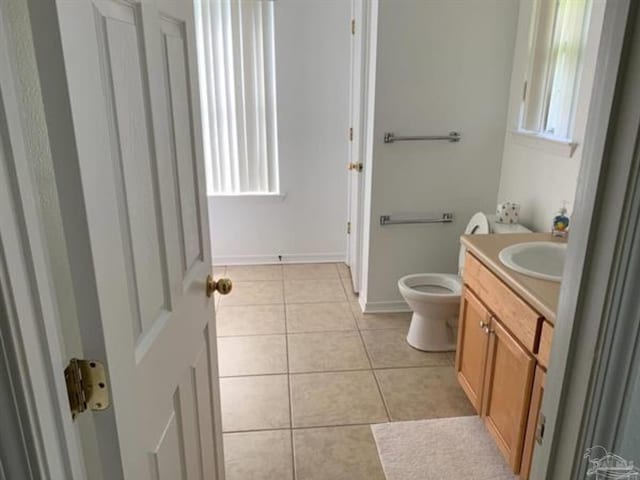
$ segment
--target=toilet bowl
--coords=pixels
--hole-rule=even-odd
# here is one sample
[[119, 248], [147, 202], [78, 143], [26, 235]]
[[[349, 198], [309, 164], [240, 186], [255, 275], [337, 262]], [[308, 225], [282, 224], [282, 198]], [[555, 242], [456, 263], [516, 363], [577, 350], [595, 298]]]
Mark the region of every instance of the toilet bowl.
[[428, 351], [446, 351], [455, 350], [455, 340], [451, 330], [456, 326], [462, 287], [462, 282], [459, 276], [451, 274], [433, 274], [428, 273], [408, 275], [400, 279], [398, 285], [401, 294], [414, 313], [411, 322], [407, 338], [408, 343], [418, 349]]
[[[412, 318], [407, 337], [407, 342], [416, 349], [427, 351], [454, 351], [456, 346], [457, 325], [462, 285], [461, 277], [465, 258], [465, 247], [461, 245], [459, 256], [458, 275], [442, 273], [421, 273], [404, 276], [398, 280], [398, 287], [402, 296], [413, 312]], [[495, 233], [521, 233], [530, 231], [521, 225], [507, 225], [495, 223], [494, 218], [480, 212], [473, 215], [465, 230], [465, 235]]]

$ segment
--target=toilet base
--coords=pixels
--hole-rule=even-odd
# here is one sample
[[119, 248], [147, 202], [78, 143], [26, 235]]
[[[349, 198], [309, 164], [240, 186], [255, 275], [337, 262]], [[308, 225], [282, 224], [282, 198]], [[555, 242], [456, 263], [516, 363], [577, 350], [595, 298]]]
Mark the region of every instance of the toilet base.
[[441, 319], [437, 320], [432, 320], [424, 317], [414, 311], [407, 338], [407, 342], [413, 347], [423, 351], [438, 352], [455, 351], [456, 346], [451, 329], [446, 322]]

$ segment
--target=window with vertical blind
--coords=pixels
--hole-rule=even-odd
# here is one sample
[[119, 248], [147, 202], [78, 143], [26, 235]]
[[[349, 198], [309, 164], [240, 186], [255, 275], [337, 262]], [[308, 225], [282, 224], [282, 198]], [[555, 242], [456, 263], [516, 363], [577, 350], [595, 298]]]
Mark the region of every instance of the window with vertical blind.
[[274, 41], [274, 0], [196, 0], [195, 7], [202, 113], [204, 149], [207, 172], [207, 192], [211, 195], [279, 194]]

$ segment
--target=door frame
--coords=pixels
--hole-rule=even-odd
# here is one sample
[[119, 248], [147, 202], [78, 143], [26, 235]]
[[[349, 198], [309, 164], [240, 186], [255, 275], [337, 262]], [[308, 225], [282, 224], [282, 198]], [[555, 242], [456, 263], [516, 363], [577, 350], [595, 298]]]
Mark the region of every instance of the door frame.
[[[615, 247], [636, 232], [626, 230], [623, 216], [609, 213], [630, 198], [626, 187], [633, 160], [632, 156], [610, 157], [609, 143], [615, 140], [608, 122], [619, 120], [619, 110], [611, 114], [623, 43], [631, 47], [629, 33], [626, 28], [630, 5], [629, 0], [607, 2], [595, 84], [581, 170], [564, 282], [561, 294], [543, 411], [547, 419], [545, 439], [534, 455], [534, 478], [571, 478], [572, 470], [581, 464], [580, 452], [591, 417], [581, 408], [604, 381], [594, 375], [602, 357], [601, 328], [607, 319], [604, 308], [621, 293], [608, 291], [610, 275], [629, 258], [629, 252]], [[0, 60], [9, 67], [0, 71], [1, 105], [9, 111], [6, 124], [15, 153], [10, 160], [14, 182], [13, 198], [20, 202], [21, 209], [16, 209], [25, 227], [14, 231], [26, 237], [28, 249], [22, 250], [23, 274], [11, 276], [10, 281], [28, 281], [27, 308], [38, 307], [31, 316], [22, 314], [9, 318], [10, 326], [20, 328], [21, 337], [12, 339], [16, 348], [36, 355], [13, 354], [7, 358], [28, 370], [29, 375], [21, 375], [19, 385], [13, 385], [12, 392], [1, 390], [4, 397], [25, 392], [30, 400], [31, 414], [21, 417], [24, 438], [33, 448], [29, 454], [43, 470], [62, 469], [59, 478], [82, 479], [82, 459], [74, 439], [73, 425], [66, 409], [64, 380], [59, 370], [63, 365], [56, 307], [50, 285], [52, 280], [39, 227], [35, 193], [23, 148], [19, 111], [10, 53], [12, 44], [6, 41], [5, 15], [0, 15]], [[362, 261], [361, 288], [366, 292], [367, 233], [370, 222], [370, 193], [371, 160], [369, 151], [363, 158], [365, 176], [363, 198]], [[365, 69], [368, 80], [368, 92], [364, 97], [372, 119], [372, 98], [375, 88], [375, 45], [376, 27], [375, 22], [370, 27], [368, 65]], [[637, 133], [626, 131], [617, 140], [633, 146], [637, 141]], [[59, 450], [54, 451], [45, 436], [55, 436]], [[377, 13], [377, 0], [370, 2], [372, 19]], [[365, 146], [371, 132], [363, 121]], [[7, 277], [2, 277], [2, 288], [7, 288]], [[626, 65], [628, 57], [622, 59], [622, 67]], [[57, 408], [46, 408], [47, 403]]]
[[[542, 412], [546, 419], [543, 443], [535, 449], [531, 478], [584, 478], [584, 452], [594, 438], [597, 414], [601, 412], [607, 379], [604, 375], [614, 337], [618, 311], [613, 307], [620, 304], [624, 289], [615, 289], [631, 258], [630, 242], [637, 241], [637, 230], [628, 221], [637, 220], [640, 208], [634, 201], [634, 190], [639, 182], [637, 152], [640, 103], [624, 85], [633, 78], [637, 81], [638, 69], [631, 59], [640, 55], [638, 36], [640, 28], [639, 8], [628, 0], [605, 3], [605, 14], [583, 154], [563, 282], [561, 289]], [[618, 409], [605, 413], [609, 421], [621, 412], [619, 404]]]
[[[375, 84], [369, 75], [372, 58], [371, 47], [372, 4], [377, 0], [351, 0], [351, 17], [355, 24], [356, 33], [351, 36], [350, 110], [350, 124], [353, 129], [353, 139], [349, 144], [348, 163], [362, 163], [362, 172], [348, 171], [347, 220], [350, 224], [350, 232], [347, 236], [346, 255], [346, 263], [350, 267], [353, 292], [360, 293], [365, 282], [363, 264], [363, 238], [365, 234], [365, 187], [367, 175], [371, 168], [370, 145], [367, 134], [372, 120], [372, 104], [368, 101], [371, 90]], [[352, 81], [356, 71], [359, 77], [359, 82]], [[354, 146], [357, 153], [354, 156]]]
[[47, 257], [36, 198], [38, 198], [25, 148], [26, 135], [21, 120], [19, 80], [16, 74], [15, 43], [8, 33], [10, 28], [4, 2], [0, 2], [0, 62], [4, 67], [0, 71], [0, 148], [6, 149], [0, 155], [0, 184], [8, 185], [4, 192], [13, 211], [1, 219], [3, 230], [0, 234], [0, 309], [6, 314], [0, 324], [0, 385], [0, 405], [12, 405], [16, 416], [3, 424], [11, 438], [23, 440], [11, 445], [4, 445], [0, 454], [0, 478], [19, 471], [28, 472], [29, 478], [60, 478], [79, 480], [86, 478], [84, 463], [69, 409], [64, 374], [65, 362], [62, 351], [58, 312], [52, 285], [53, 280]]
[[360, 143], [360, 159], [363, 165], [363, 170], [359, 178], [359, 209], [357, 229], [358, 241], [358, 301], [363, 312], [367, 304], [368, 290], [369, 262], [369, 253], [371, 229], [372, 201], [374, 125], [377, 55], [378, 22], [379, 0], [363, 0], [362, 17], [362, 33], [361, 37], [362, 47], [361, 77], [362, 87], [360, 93], [360, 102], [361, 114], [358, 134]]

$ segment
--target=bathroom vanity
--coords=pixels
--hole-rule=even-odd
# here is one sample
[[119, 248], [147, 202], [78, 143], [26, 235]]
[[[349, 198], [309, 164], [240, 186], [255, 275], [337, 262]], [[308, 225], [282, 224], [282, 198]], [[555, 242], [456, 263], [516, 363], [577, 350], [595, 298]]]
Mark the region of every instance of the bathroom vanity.
[[534, 445], [544, 428], [539, 416], [553, 333], [560, 283], [526, 276], [508, 268], [498, 258], [500, 250], [517, 243], [539, 241], [563, 241], [546, 234], [525, 234], [479, 235], [462, 236], [461, 240], [467, 249], [463, 273], [464, 284], [459, 317], [456, 362], [456, 369], [458, 381], [514, 472], [524, 479], [528, 479]]

